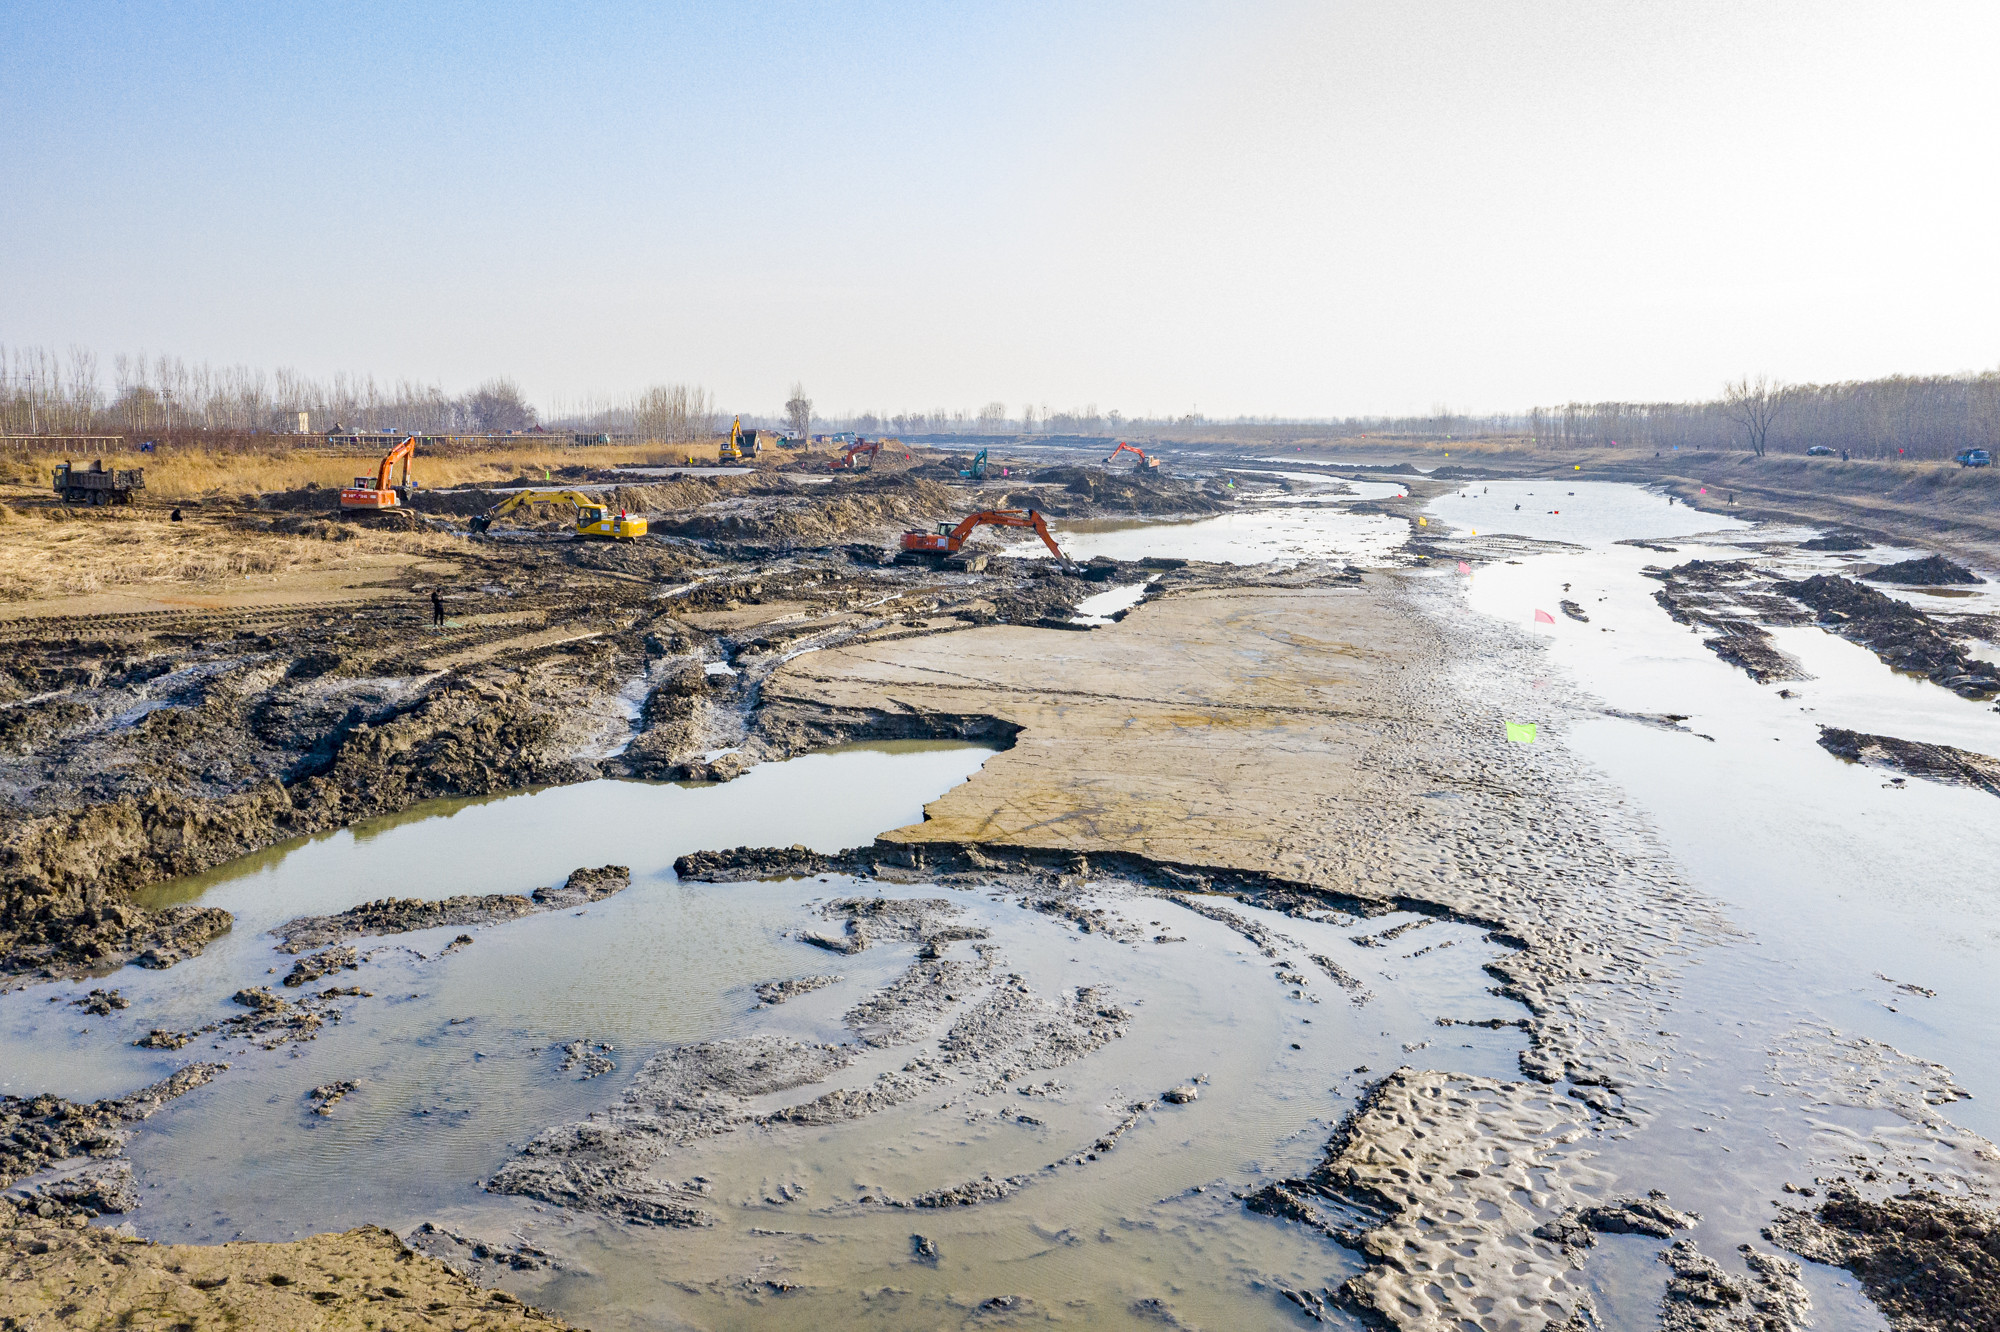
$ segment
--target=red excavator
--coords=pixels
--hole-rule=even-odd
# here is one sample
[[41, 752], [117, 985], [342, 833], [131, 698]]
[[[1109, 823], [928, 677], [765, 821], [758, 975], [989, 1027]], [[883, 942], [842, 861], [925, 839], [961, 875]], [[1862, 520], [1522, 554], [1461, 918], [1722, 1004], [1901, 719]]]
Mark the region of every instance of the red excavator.
[[393, 449], [381, 460], [377, 476], [373, 478], [364, 476], [355, 478], [353, 486], [342, 489], [339, 503], [342, 509], [377, 510], [399, 507], [402, 502], [391, 484], [393, 469], [399, 460], [403, 465], [403, 487], [406, 491], [410, 485], [409, 468], [416, 444], [416, 437], [411, 436]]
[[940, 523], [934, 532], [908, 532], [903, 537], [899, 560], [906, 562], [936, 562], [957, 563], [976, 570], [985, 565], [985, 554], [968, 555], [961, 552], [965, 541], [976, 528], [982, 525], [1033, 529], [1060, 562], [1068, 563], [1039, 512], [1032, 510], [990, 510], [973, 513], [956, 524]]
[[1158, 469], [1159, 463], [1157, 459], [1149, 457], [1143, 450], [1132, 444], [1121, 441], [1113, 451], [1104, 461], [1108, 464], [1115, 460], [1119, 453], [1128, 452], [1137, 455], [1139, 466], [1142, 470]]
[[848, 446], [841, 455], [830, 461], [830, 467], [835, 470], [859, 470], [858, 461], [862, 456], [869, 460], [871, 470], [876, 456], [882, 448], [882, 441], [858, 441]]

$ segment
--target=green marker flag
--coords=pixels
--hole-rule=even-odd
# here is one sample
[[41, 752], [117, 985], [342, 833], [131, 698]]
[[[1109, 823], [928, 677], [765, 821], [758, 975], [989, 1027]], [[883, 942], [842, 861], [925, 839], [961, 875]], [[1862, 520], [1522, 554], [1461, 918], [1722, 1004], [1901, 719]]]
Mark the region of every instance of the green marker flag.
[[1526, 723], [1506, 722], [1505, 727], [1506, 739], [1511, 742], [1533, 743], [1537, 740], [1537, 723]]

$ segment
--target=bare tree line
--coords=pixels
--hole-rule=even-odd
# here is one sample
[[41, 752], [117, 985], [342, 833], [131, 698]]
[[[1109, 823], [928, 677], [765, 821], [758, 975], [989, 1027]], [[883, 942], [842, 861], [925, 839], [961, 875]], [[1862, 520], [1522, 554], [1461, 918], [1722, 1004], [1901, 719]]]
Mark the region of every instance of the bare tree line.
[[406, 380], [380, 384], [374, 377], [339, 374], [319, 381], [284, 367], [270, 372], [250, 367], [190, 363], [176, 356], [116, 355], [109, 389], [103, 384], [96, 354], [75, 346], [60, 355], [44, 347], [0, 347], [0, 433], [27, 434], [112, 432], [134, 434], [210, 431], [234, 434], [300, 432], [303, 412], [306, 430], [318, 434], [340, 427], [369, 431], [404, 430], [428, 434], [512, 432], [536, 426], [537, 412], [511, 380], [496, 377], [463, 394], [448, 396], [440, 387]]
[[1760, 377], [1734, 380], [1716, 400], [1692, 403], [1569, 403], [1530, 411], [1526, 427], [1538, 444], [1562, 447], [1620, 446], [1658, 449], [1800, 452], [1811, 446], [1825, 446], [1867, 458], [1948, 459], [1968, 447], [2000, 448], [2000, 370], [1970, 374], [1896, 377], [1843, 383], [1790, 385]]

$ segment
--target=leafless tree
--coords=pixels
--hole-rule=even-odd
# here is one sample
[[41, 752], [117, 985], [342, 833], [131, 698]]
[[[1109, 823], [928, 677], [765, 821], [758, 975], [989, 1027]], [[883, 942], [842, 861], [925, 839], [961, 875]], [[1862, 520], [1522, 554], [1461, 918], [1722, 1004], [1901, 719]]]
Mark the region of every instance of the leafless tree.
[[997, 433], [1003, 429], [1006, 421], [1006, 409], [1004, 403], [999, 401], [989, 401], [978, 413], [979, 427], [982, 433]]
[[1753, 453], [1759, 457], [1765, 456], [1767, 436], [1773, 423], [1785, 405], [1788, 389], [1784, 383], [1759, 374], [1754, 381], [1746, 377], [1725, 384], [1723, 399], [1726, 415], [1746, 432]]
[[801, 439], [809, 439], [813, 403], [806, 395], [802, 382], [795, 381], [791, 387], [789, 397], [785, 405], [785, 416], [789, 429]]

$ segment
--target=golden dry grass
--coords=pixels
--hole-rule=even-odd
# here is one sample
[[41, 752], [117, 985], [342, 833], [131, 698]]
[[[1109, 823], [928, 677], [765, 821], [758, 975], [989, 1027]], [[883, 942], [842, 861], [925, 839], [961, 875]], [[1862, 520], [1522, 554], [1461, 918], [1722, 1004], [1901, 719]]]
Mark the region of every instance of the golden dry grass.
[[[364, 455], [324, 456], [298, 450], [261, 455], [176, 449], [168, 454], [103, 454], [105, 467], [144, 467], [147, 499], [176, 500], [297, 489], [310, 483], [323, 487], [345, 487], [357, 476], [375, 473], [376, 461]], [[536, 446], [434, 457], [419, 454], [412, 466], [412, 477], [420, 487], [435, 488], [511, 479], [577, 465], [603, 467], [618, 463], [714, 465], [719, 457], [720, 439], [692, 445], [611, 446], [588, 450]], [[62, 455], [27, 455], [0, 460], [0, 483], [46, 492]], [[784, 460], [768, 449], [758, 463], [768, 466]]]
[[422, 532], [380, 532], [345, 524], [323, 524], [328, 537], [245, 530], [205, 520], [173, 523], [143, 510], [124, 512], [116, 520], [98, 516], [62, 522], [46, 521], [41, 514], [15, 515], [0, 524], [0, 601], [37, 600], [115, 590], [170, 586], [192, 591], [244, 587], [291, 574], [351, 570], [372, 565], [388, 568], [404, 556], [447, 553], [460, 547], [451, 537]]

